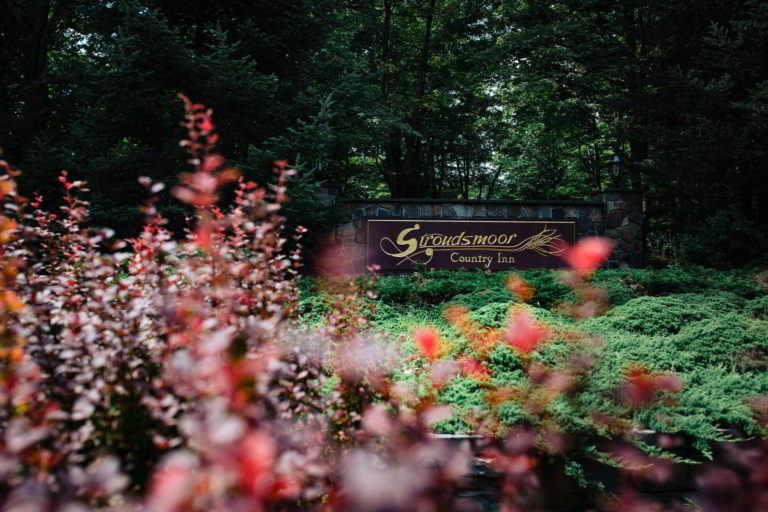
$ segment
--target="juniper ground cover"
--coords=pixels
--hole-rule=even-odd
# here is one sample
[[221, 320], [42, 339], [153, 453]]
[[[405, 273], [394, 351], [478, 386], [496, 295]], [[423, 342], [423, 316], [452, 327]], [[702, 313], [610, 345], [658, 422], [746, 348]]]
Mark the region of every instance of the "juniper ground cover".
[[[710, 442], [736, 435], [758, 435], [760, 425], [755, 421], [752, 402], [768, 392], [768, 324], [765, 311], [768, 294], [764, 275], [755, 270], [718, 271], [695, 266], [656, 270], [599, 270], [591, 280], [601, 292], [601, 305], [592, 318], [575, 318], [569, 306], [578, 298], [573, 289], [562, 283], [558, 271], [523, 271], [517, 274], [531, 287], [527, 303], [507, 286], [503, 273], [428, 271], [410, 275], [383, 275], [374, 286], [378, 299], [371, 302], [371, 326], [411, 355], [398, 370], [395, 378], [428, 387], [429, 373], [424, 371], [425, 361], [413, 339], [414, 330], [426, 326], [436, 329], [444, 346], [441, 354], [443, 361], [477, 360], [479, 371], [452, 373], [439, 392], [439, 402], [450, 405], [454, 416], [437, 424], [438, 433], [487, 433], [499, 436], [515, 426], [553, 421], [568, 432], [597, 434], [609, 432], [611, 420], [630, 423], [634, 429], [683, 434], [692, 438], [701, 458], [711, 456]], [[562, 369], [576, 353], [589, 361], [577, 388], [566, 398], [543, 399], [547, 414], [530, 410], [520, 394], [532, 381], [523, 359]], [[511, 314], [522, 309], [554, 331], [550, 339], [524, 355], [499, 339], [480, 349], [470, 338], [506, 327]], [[637, 408], [623, 399], [622, 384], [629, 373], [636, 371], [676, 376], [675, 392]], [[321, 281], [304, 280], [303, 293], [300, 308], [304, 321], [312, 322], [313, 314], [330, 306]], [[445, 314], [456, 306], [465, 308], [476, 332], [468, 332]], [[508, 390], [506, 399], [499, 395], [499, 390]]]

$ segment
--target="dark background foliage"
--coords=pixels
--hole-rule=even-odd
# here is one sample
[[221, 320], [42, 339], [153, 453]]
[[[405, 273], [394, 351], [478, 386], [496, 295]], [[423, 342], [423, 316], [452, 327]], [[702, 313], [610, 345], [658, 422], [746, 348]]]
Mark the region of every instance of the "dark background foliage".
[[[768, 183], [765, 179], [768, 126], [768, 4], [757, 0], [594, 0], [512, 1], [490, 0], [320, 0], [185, 2], [171, 0], [0, 0], [0, 144], [6, 157], [25, 170], [22, 190], [52, 196], [56, 174], [63, 168], [91, 183], [92, 221], [130, 235], [140, 224], [134, 206], [143, 195], [135, 179], [142, 174], [171, 183], [186, 166], [178, 146], [179, 91], [213, 108], [222, 138], [220, 150], [251, 179], [268, 181], [269, 159], [281, 158], [303, 171], [290, 217], [319, 231], [330, 223], [329, 208], [317, 201], [318, 182], [337, 183], [345, 196], [442, 197], [534, 199], [587, 198], [592, 190], [613, 185], [606, 170], [613, 154], [622, 155], [628, 168], [624, 185], [646, 190], [649, 247], [660, 263], [679, 260], [722, 266], [737, 263], [727, 252], [710, 260], [695, 247], [710, 225], [722, 230], [712, 250], [764, 252], [764, 241], [743, 238], [764, 228], [768, 214]], [[170, 200], [160, 205], [180, 229], [185, 212]], [[739, 218], [739, 229], [729, 234], [727, 218]]]

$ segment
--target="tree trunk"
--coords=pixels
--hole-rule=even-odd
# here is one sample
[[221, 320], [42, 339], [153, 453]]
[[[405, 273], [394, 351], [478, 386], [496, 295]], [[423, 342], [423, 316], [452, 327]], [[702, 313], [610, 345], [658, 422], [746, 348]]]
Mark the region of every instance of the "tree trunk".
[[[426, 12], [424, 34], [417, 62], [415, 79], [416, 87], [413, 93], [414, 106], [405, 121], [414, 133], [403, 134], [401, 130], [392, 130], [384, 146], [385, 157], [384, 168], [384, 176], [393, 197], [423, 197], [429, 193], [428, 173], [425, 168], [424, 145], [420, 131], [424, 125], [425, 109], [422, 103], [427, 91], [428, 62], [432, 44], [432, 29], [436, 0], [430, 0]], [[384, 1], [384, 24], [382, 40], [382, 52], [384, 65], [388, 68], [391, 56], [391, 40], [390, 36], [392, 12], [389, 0]], [[389, 91], [388, 69], [383, 73], [382, 84], [382, 91], [385, 101]]]
[[[3, 125], [1, 134], [8, 152], [14, 160], [21, 160], [24, 156], [24, 148], [32, 141], [45, 125], [49, 112], [48, 92], [45, 77], [48, 65], [48, 56], [50, 33], [63, 6], [47, 0], [27, 0], [23, 2], [12, 0], [0, 0], [0, 16], [4, 40], [0, 42], [3, 72], [0, 76], [0, 119]], [[20, 122], [12, 123], [18, 127], [16, 133], [11, 134], [7, 128], [11, 121], [12, 109], [9, 88], [13, 81], [18, 82], [18, 98]], [[18, 76], [12, 76], [14, 63], [17, 67]]]
[[626, 170], [629, 179], [623, 184], [633, 189], [642, 189], [643, 183], [640, 164], [648, 158], [649, 146], [647, 138], [647, 117], [643, 103], [642, 91], [644, 78], [639, 70], [638, 64], [644, 51], [641, 39], [638, 35], [641, 29], [641, 21], [633, 6], [625, 4], [624, 11], [624, 21], [628, 52], [631, 54], [633, 64], [627, 80], [630, 103], [630, 114], [631, 118], [628, 136], [628, 140], [630, 147], [630, 158]]

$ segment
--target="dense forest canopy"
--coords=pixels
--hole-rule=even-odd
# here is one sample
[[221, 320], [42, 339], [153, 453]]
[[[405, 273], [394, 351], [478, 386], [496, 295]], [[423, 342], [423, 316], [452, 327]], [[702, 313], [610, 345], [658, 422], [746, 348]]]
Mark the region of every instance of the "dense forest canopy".
[[[711, 243], [731, 245], [726, 236], [730, 231], [743, 239], [738, 255], [746, 260], [758, 254], [768, 213], [768, 3], [757, 0], [365, 0], [202, 1], [198, 0], [0, 0], [0, 143], [5, 157], [26, 171], [21, 188], [54, 197], [55, 175], [64, 168], [92, 185], [93, 222], [129, 233], [140, 225], [134, 206], [141, 198], [138, 175], [173, 182], [185, 166], [177, 141], [181, 136], [179, 91], [214, 108], [223, 152], [251, 178], [267, 180], [270, 159], [283, 158], [303, 171], [295, 184], [295, 220], [321, 225], [325, 218], [307, 205], [320, 182], [340, 184], [344, 196], [542, 199], [588, 198], [592, 190], [620, 184], [646, 191], [649, 242], [658, 255], [687, 245], [694, 255], [704, 235], [725, 236]], [[620, 155], [626, 167], [624, 183], [614, 183], [608, 171], [613, 155]], [[181, 225], [184, 212], [169, 199], [166, 208]]]

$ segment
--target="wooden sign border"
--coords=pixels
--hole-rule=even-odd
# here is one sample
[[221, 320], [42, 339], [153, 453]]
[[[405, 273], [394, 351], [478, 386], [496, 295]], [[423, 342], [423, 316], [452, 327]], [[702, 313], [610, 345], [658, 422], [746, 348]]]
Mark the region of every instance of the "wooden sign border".
[[[460, 218], [448, 219], [437, 217], [422, 217], [396, 218], [388, 217], [384, 218], [380, 217], [367, 216], [362, 219], [365, 224], [363, 245], [365, 253], [365, 261], [366, 269], [370, 264], [368, 247], [370, 222], [396, 222], [417, 223], [426, 221], [433, 222], [485, 223], [526, 224], [570, 224], [572, 227], [572, 239], [575, 243], [577, 239], [576, 234], [577, 220], [562, 220], [540, 219], [516, 220], [473, 218]], [[387, 272], [412, 272], [414, 269], [381, 269]], [[517, 267], [521, 270], [526, 269], [544, 268], [546, 267]], [[505, 271], [496, 269], [492, 271]], [[565, 267], [564, 261], [562, 266]]]

